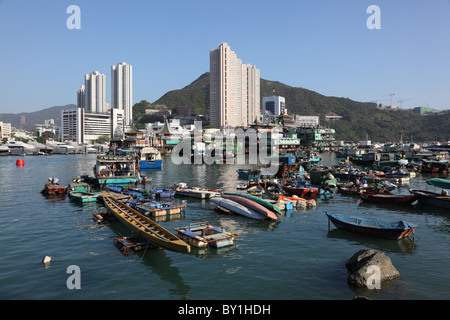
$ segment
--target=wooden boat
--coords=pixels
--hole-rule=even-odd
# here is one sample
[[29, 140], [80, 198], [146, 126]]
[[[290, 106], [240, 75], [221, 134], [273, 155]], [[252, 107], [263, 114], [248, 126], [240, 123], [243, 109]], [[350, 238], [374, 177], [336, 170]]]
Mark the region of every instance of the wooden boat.
[[82, 203], [91, 202], [96, 202], [98, 198], [99, 195], [93, 193], [81, 191], [70, 191], [69, 194], [69, 198], [72, 200], [77, 201]]
[[281, 214], [282, 214], [281, 210], [273, 204], [263, 199], [256, 196], [251, 195], [247, 194], [237, 193], [224, 193], [224, 195], [235, 195], [249, 199], [254, 201], [260, 204], [270, 210], [276, 213]]
[[258, 212], [232, 200], [223, 198], [221, 197], [215, 197], [210, 199], [211, 201], [212, 202], [216, 204], [219, 208], [224, 208], [225, 210], [223, 211], [230, 211], [237, 214], [250, 218], [258, 220], [268, 220], [267, 215]]
[[161, 226], [130, 207], [119, 201], [113, 197], [106, 195], [103, 196], [103, 201], [109, 213], [115, 217], [125, 226], [134, 232], [139, 237], [145, 239], [154, 244], [160, 247], [170, 250], [183, 253], [190, 252], [190, 246], [184, 241], [180, 239], [170, 232]]
[[443, 208], [448, 209], [450, 209], [450, 197], [446, 194], [438, 193], [422, 190], [418, 190], [410, 189], [409, 191], [416, 196], [419, 203], [423, 205]]
[[219, 196], [220, 192], [217, 190], [199, 187], [188, 187], [183, 183], [179, 183], [175, 188], [175, 195], [182, 196], [197, 198], [202, 199], [208, 199], [215, 196]]
[[327, 213], [326, 214], [329, 220], [339, 229], [355, 233], [367, 235], [382, 238], [397, 240], [408, 236], [414, 232], [416, 225], [402, 220], [394, 223], [385, 223], [377, 221], [368, 220], [356, 217], [349, 217], [336, 214]]
[[359, 193], [361, 199], [367, 201], [380, 203], [399, 204], [410, 204], [417, 200], [417, 196], [413, 194], [411, 195], [405, 195], [385, 194], [375, 193], [363, 191]]
[[244, 190], [248, 188], [248, 183], [241, 182], [236, 185], [236, 189], [239, 189]]
[[85, 182], [74, 182], [70, 183], [67, 190], [70, 191], [77, 191], [90, 192], [91, 190], [91, 188], [89, 184]]
[[250, 199], [235, 195], [225, 194], [222, 197], [226, 199], [229, 199], [241, 204], [245, 206], [262, 214], [267, 216], [268, 219], [277, 220], [277, 217], [275, 213], [262, 205]]
[[284, 191], [290, 194], [300, 196], [298, 197], [309, 196], [314, 196], [318, 194], [319, 190], [318, 188], [298, 186], [288, 185], [283, 184], [282, 187]]
[[209, 247], [216, 248], [220, 248], [232, 245], [234, 244], [234, 240], [238, 235], [232, 232], [227, 231], [221, 226], [218, 227], [212, 226], [207, 221], [205, 222], [193, 223], [186, 227], [174, 228], [178, 233], [178, 237], [194, 246], [201, 248]]
[[42, 194], [47, 195], [65, 195], [67, 192], [67, 187], [62, 185], [58, 183], [58, 179], [56, 178], [49, 178], [43, 189], [41, 191]]

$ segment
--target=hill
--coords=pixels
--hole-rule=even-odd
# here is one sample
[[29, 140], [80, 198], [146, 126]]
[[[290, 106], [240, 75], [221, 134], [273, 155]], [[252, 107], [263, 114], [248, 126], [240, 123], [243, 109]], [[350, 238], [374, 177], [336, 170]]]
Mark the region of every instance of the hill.
[[[260, 86], [261, 106], [263, 97], [272, 95], [274, 88], [277, 95], [285, 97], [288, 114], [309, 115], [316, 115], [320, 117], [320, 124], [329, 127], [336, 129], [336, 139], [341, 140], [348, 140], [369, 139], [373, 141], [399, 141], [400, 139], [417, 142], [434, 141], [445, 141], [450, 139], [450, 110], [423, 116], [404, 109], [390, 110], [378, 109], [375, 103], [354, 101], [347, 98], [325, 96], [313, 91], [303, 88], [289, 86], [277, 81], [261, 79]], [[182, 105], [190, 106], [193, 114], [209, 114], [209, 73], [205, 73], [197, 79], [182, 89], [170, 91], [151, 104], [156, 105], [162, 104], [173, 110]], [[145, 108], [149, 107], [150, 103], [143, 101], [132, 108], [135, 116], [135, 123], [145, 112]], [[342, 120], [326, 121], [325, 115], [332, 113], [342, 116]]]
[[[54, 119], [56, 125], [60, 125], [61, 121], [61, 111], [67, 109], [72, 109], [77, 107], [73, 104], [67, 104], [69, 105], [51, 107], [37, 111], [33, 112], [26, 113], [26, 112], [16, 114], [8, 113], [2, 113], [0, 116], [1, 121], [8, 123], [11, 123], [11, 127], [21, 128], [29, 130], [33, 130], [35, 124], [44, 124], [44, 120]], [[25, 118], [25, 123], [23, 126], [21, 123], [21, 118], [23, 115]]]

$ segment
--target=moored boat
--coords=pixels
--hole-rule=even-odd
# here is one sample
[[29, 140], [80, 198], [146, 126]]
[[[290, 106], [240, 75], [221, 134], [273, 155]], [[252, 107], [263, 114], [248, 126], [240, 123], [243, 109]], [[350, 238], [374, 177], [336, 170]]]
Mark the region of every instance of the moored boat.
[[220, 248], [232, 245], [234, 244], [234, 240], [238, 235], [232, 232], [224, 230], [223, 226], [217, 226], [219, 227], [211, 226], [207, 221], [205, 222], [193, 223], [186, 227], [174, 228], [178, 232], [177, 236], [181, 239], [199, 248], [211, 247], [214, 248]]
[[223, 197], [223, 198], [232, 200], [243, 205], [264, 215], [268, 218], [267, 219], [277, 220], [277, 217], [275, 213], [258, 203], [250, 199], [235, 195], [225, 194], [221, 196]]
[[69, 191], [69, 198], [75, 201], [83, 203], [90, 202], [96, 202], [99, 195], [93, 193], [81, 191]]
[[211, 202], [215, 203], [218, 207], [219, 209], [224, 208], [225, 210], [223, 211], [230, 211], [237, 214], [250, 218], [258, 220], [268, 220], [267, 216], [258, 212], [232, 200], [223, 198], [221, 197], [213, 197], [215, 198], [211, 198]]
[[136, 152], [133, 150], [130, 151], [126, 150], [120, 150], [116, 152], [111, 151], [104, 155], [97, 156], [96, 163], [94, 167], [94, 176], [100, 188], [104, 188], [107, 184], [137, 184], [139, 180], [138, 172], [136, 166], [137, 160]]
[[202, 199], [208, 199], [212, 197], [219, 196], [220, 192], [217, 190], [199, 187], [189, 187], [184, 183], [179, 183], [174, 187], [175, 195], [182, 196], [197, 198]]
[[43, 189], [41, 191], [42, 194], [47, 195], [65, 195], [67, 192], [67, 187], [62, 185], [58, 183], [58, 179], [56, 178], [49, 178]]
[[417, 225], [401, 220], [401, 221], [390, 223], [385, 223], [377, 221], [363, 219], [358, 217], [349, 217], [338, 214], [332, 214], [327, 212], [326, 214], [329, 220], [339, 229], [355, 233], [388, 239], [397, 240], [408, 236], [412, 234]]
[[140, 169], [160, 169], [162, 166], [162, 160], [160, 151], [155, 148], [151, 147], [146, 147], [141, 149], [140, 153], [139, 162]]
[[298, 186], [282, 184], [282, 187], [284, 191], [290, 194], [300, 196], [298, 197], [309, 196], [314, 196], [318, 194], [319, 190], [318, 188], [302, 186]]
[[263, 199], [256, 196], [251, 195], [247, 194], [237, 193], [224, 193], [224, 195], [234, 195], [246, 198], [254, 201], [260, 204], [270, 210], [276, 213], [281, 214], [282, 214], [281, 210], [273, 204]]
[[418, 197], [414, 194], [408, 195], [385, 194], [376, 193], [362, 191], [362, 192], [359, 193], [361, 199], [365, 200], [365, 201], [381, 203], [398, 204], [410, 204], [416, 201]]
[[161, 226], [115, 198], [104, 194], [103, 200], [108, 212], [115, 216], [122, 224], [133, 231], [138, 236], [147, 240], [160, 247], [170, 250], [183, 253], [190, 252], [190, 246], [184, 241], [180, 239], [170, 232]]

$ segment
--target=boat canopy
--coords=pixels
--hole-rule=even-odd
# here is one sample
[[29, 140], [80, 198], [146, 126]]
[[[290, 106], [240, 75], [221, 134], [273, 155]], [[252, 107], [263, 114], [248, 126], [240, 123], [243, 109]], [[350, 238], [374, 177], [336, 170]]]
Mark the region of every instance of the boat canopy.
[[450, 189], [450, 180], [446, 179], [438, 178], [432, 178], [427, 180], [427, 184], [441, 188], [448, 189]]

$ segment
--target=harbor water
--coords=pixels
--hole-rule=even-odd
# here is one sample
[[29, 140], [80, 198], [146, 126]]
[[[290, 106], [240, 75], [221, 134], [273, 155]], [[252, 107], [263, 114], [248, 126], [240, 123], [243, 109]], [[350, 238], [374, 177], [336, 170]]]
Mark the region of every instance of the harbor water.
[[[113, 245], [113, 237], [131, 235], [119, 222], [99, 223], [93, 220], [93, 213], [105, 210], [101, 203], [79, 204], [73, 202], [67, 197], [44, 197], [40, 192], [49, 177], [57, 177], [61, 184], [68, 185], [74, 176], [91, 175], [96, 155], [74, 155], [27, 156], [23, 157], [8, 156], [0, 157], [0, 237], [2, 244], [0, 259], [0, 300], [26, 299], [57, 300], [100, 299], [113, 300], [141, 299], [156, 300], [272, 300], [337, 299], [349, 300], [359, 294], [374, 299], [408, 300], [413, 299], [438, 300], [450, 298], [450, 253], [450, 211], [442, 209], [418, 206], [400, 206], [363, 203], [358, 197], [335, 193], [330, 196], [317, 196], [317, 207], [312, 209], [287, 211], [275, 222], [262, 222], [235, 215], [228, 215], [214, 210], [215, 205], [208, 200], [185, 198], [175, 200], [186, 204], [186, 212], [180, 219], [160, 221], [161, 225], [170, 231], [193, 222], [209, 221], [213, 225], [220, 225], [239, 235], [235, 246], [218, 249], [200, 250], [193, 248], [187, 255], [160, 249], [151, 249], [124, 256]], [[163, 170], [140, 173], [152, 179], [151, 184], [171, 186], [182, 181], [190, 186], [199, 186], [234, 192], [239, 181], [236, 169], [247, 166], [226, 164], [174, 165], [169, 157], [163, 157]], [[378, 289], [356, 291], [348, 286], [346, 263], [356, 251], [367, 248], [382, 251], [389, 257], [400, 274], [400, 279]], [[328, 223], [325, 211], [387, 222], [404, 220], [418, 225], [413, 238], [396, 241], [379, 239], [348, 233], [337, 229]], [[408, 194], [408, 188], [433, 190], [425, 182], [431, 175], [419, 174], [407, 184], [399, 185], [395, 193]], [[79, 267], [80, 288], [68, 289], [69, 266]], [[323, 164], [331, 164], [336, 160], [332, 153], [322, 154]], [[52, 257], [51, 265], [45, 266], [41, 261], [46, 254]], [[15, 165], [18, 158], [25, 160], [23, 166]]]

